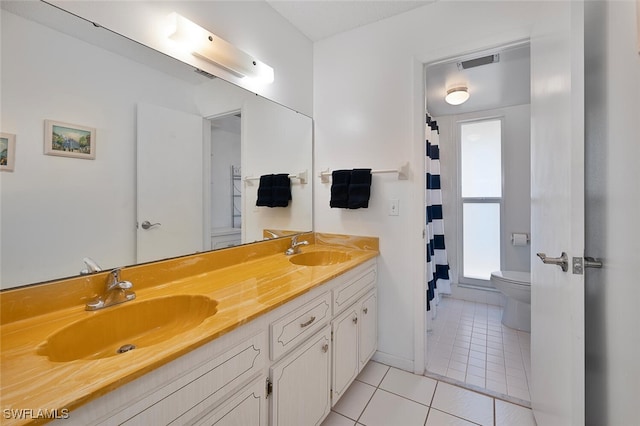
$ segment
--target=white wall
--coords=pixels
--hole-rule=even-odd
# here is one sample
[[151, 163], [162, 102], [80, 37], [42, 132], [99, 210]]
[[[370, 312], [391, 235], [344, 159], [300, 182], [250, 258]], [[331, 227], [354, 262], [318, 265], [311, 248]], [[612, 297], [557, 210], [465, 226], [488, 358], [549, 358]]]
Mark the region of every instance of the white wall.
[[[316, 183], [314, 215], [316, 229], [323, 232], [335, 232], [380, 236], [379, 283], [379, 338], [377, 358], [402, 368], [419, 371], [424, 368], [424, 360], [414, 359], [420, 353], [414, 349], [414, 340], [419, 346], [424, 338], [414, 327], [414, 318], [423, 303], [421, 264], [424, 260], [421, 233], [424, 222], [422, 202], [424, 190], [424, 178], [422, 174], [424, 135], [424, 97], [423, 64], [528, 37], [534, 22], [544, 16], [544, 5], [532, 2], [437, 2], [427, 6], [317, 42], [314, 47], [315, 170], [362, 167], [395, 168], [410, 160], [412, 171], [410, 181], [399, 181], [390, 175], [374, 175], [370, 207], [365, 210], [342, 210], [329, 208], [330, 184]], [[388, 216], [387, 207], [390, 199], [400, 199], [400, 216]]]
[[[243, 182], [242, 241], [262, 240], [264, 229], [307, 231], [313, 230], [313, 199], [312, 170], [313, 128], [311, 118], [291, 110], [274, 107], [273, 103], [255, 97], [245, 102], [242, 109], [242, 177], [260, 177], [261, 175], [286, 173], [290, 175], [295, 175], [307, 171], [308, 179], [304, 184], [298, 179], [291, 179], [291, 192], [292, 198], [287, 207], [256, 207], [259, 180]], [[280, 124], [287, 123], [286, 127]]]
[[[247, 89], [308, 115], [312, 114], [312, 79], [313, 69], [311, 41], [302, 34], [265, 2], [259, 1], [125, 1], [121, 2], [93, 1], [74, 1], [62, 0], [51, 2], [65, 9], [139, 42], [175, 57]], [[176, 49], [176, 45], [166, 37], [166, 17], [172, 12], [177, 12], [274, 68], [275, 76], [274, 83], [267, 85], [256, 84], [245, 79], [241, 79], [209, 63], [181, 50]]]
[[[125, 265], [135, 261], [135, 105], [139, 101], [195, 112], [191, 85], [126, 59], [7, 12], [2, 12], [2, 68], [0, 84], [2, 88], [2, 131], [16, 134], [16, 161], [14, 173], [1, 173], [2, 195], [2, 274], [0, 281], [3, 287], [76, 274], [83, 268], [82, 257], [90, 256], [104, 266]], [[86, 160], [43, 155], [44, 119], [96, 127], [96, 160]], [[63, 252], [51, 248], [50, 241], [65, 241], [68, 249]], [[55, 213], [63, 209], [68, 212], [62, 218]]]
[[586, 291], [586, 424], [591, 425], [620, 425], [637, 423], [638, 396], [640, 392], [640, 349], [638, 304], [640, 300], [637, 265], [640, 258], [640, 169], [637, 162], [640, 157], [640, 59], [638, 41], [637, 3], [632, 1], [611, 1], [607, 2], [586, 2], [585, 67], [588, 71], [585, 77], [586, 149], [586, 255], [601, 258], [605, 266], [602, 270], [588, 269], [585, 277]]
[[436, 117], [440, 132], [441, 181], [443, 192], [443, 212], [445, 219], [445, 230], [447, 249], [449, 256], [452, 282], [457, 284], [459, 273], [457, 253], [459, 248], [458, 224], [461, 219], [461, 213], [458, 202], [459, 184], [459, 172], [458, 168], [459, 158], [459, 121], [501, 117], [503, 121], [502, 141], [503, 145], [503, 204], [501, 238], [504, 270], [530, 271], [530, 246], [512, 246], [511, 241], [511, 233], [530, 233], [530, 110], [529, 105], [516, 106], [465, 114]]

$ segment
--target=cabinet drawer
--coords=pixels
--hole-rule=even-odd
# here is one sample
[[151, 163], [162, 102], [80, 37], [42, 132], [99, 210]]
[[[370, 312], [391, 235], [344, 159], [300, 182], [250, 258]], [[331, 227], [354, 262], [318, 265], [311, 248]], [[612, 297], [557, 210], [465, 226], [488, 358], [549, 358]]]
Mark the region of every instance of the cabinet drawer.
[[260, 333], [223, 353], [204, 365], [184, 375], [178, 380], [179, 384], [172, 383], [177, 389], [163, 398], [158, 399], [155, 394], [146, 399], [143, 403], [147, 408], [122, 424], [129, 425], [154, 424], [184, 424], [187, 419], [182, 414], [193, 408], [211, 406], [222, 399], [232, 390], [263, 369], [266, 362], [266, 348], [263, 348], [264, 334]]
[[344, 284], [337, 287], [333, 290], [333, 314], [336, 315], [356, 301], [359, 296], [361, 295], [376, 283], [377, 272], [375, 266], [366, 270]]
[[325, 324], [330, 318], [331, 294], [327, 292], [322, 295], [314, 299], [271, 323], [270, 328], [270, 333], [271, 341], [270, 345], [271, 351], [271, 359], [275, 360], [281, 356], [311, 335]]

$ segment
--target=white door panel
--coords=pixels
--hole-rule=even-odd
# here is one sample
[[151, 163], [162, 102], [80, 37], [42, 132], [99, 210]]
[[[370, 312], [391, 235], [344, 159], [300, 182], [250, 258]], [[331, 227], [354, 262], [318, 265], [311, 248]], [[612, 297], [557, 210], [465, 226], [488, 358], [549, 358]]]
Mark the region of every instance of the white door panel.
[[[137, 112], [137, 263], [202, 251], [203, 245], [203, 117], [148, 104], [138, 104]], [[145, 221], [160, 224], [144, 230], [141, 225]]]
[[[584, 276], [571, 273], [571, 257], [582, 257], [584, 253], [584, 93], [583, 4], [579, 2], [555, 2], [544, 7], [550, 7], [549, 19], [536, 29], [531, 40], [531, 67], [532, 89], [531, 104], [532, 126], [532, 262], [532, 331], [531, 338], [532, 376], [530, 386], [533, 409], [538, 425], [584, 425]], [[563, 251], [569, 255], [569, 269], [565, 273], [559, 266], [542, 263], [535, 254], [541, 252], [550, 257], [559, 257]]]

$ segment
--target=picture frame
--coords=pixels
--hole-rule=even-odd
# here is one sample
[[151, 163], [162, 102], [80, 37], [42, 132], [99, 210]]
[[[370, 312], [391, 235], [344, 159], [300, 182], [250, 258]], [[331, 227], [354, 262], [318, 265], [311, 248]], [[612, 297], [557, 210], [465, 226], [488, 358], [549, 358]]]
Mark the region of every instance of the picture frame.
[[0, 171], [4, 171], [13, 172], [15, 165], [15, 147], [16, 135], [14, 134], [6, 133], [2, 132], [4, 133], [0, 133]]
[[96, 129], [86, 126], [49, 120], [45, 120], [44, 154], [49, 155], [95, 160], [96, 136]]

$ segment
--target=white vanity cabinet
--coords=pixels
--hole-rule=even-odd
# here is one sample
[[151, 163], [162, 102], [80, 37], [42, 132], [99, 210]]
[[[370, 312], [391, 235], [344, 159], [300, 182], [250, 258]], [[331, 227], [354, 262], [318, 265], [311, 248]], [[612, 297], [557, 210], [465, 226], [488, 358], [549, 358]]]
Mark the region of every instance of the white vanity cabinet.
[[[69, 419], [53, 421], [61, 425], [156, 425], [295, 426], [320, 425], [338, 400], [376, 350], [377, 335], [376, 260], [372, 259], [277, 308], [109, 393], [70, 412]], [[137, 349], [121, 356], [143, 356], [142, 351]]]
[[271, 424], [281, 426], [320, 425], [331, 409], [330, 393], [331, 341], [331, 330], [329, 324], [269, 369], [273, 391], [270, 397], [271, 401]]
[[[251, 381], [263, 374], [268, 360], [268, 343], [265, 332], [255, 327], [248, 327], [233, 332], [203, 346], [133, 381], [102, 397], [71, 411], [68, 419], [55, 421], [62, 425], [152, 425], [182, 425], [187, 424], [200, 417]], [[264, 396], [265, 378], [261, 381]]]
[[333, 358], [332, 379], [333, 387], [332, 406], [337, 402], [372, 356], [377, 347], [377, 292], [375, 286], [377, 273], [375, 267], [365, 269], [343, 284], [333, 289], [334, 313], [334, 318], [332, 322], [333, 342]]
[[189, 425], [200, 426], [240, 426], [244, 425], [259, 426], [268, 426], [267, 407], [265, 389], [265, 378], [262, 377], [255, 380], [218, 407], [196, 420], [189, 423]]
[[375, 287], [332, 321], [333, 339], [333, 393], [332, 406], [337, 402], [372, 356], [377, 348], [377, 293]]

